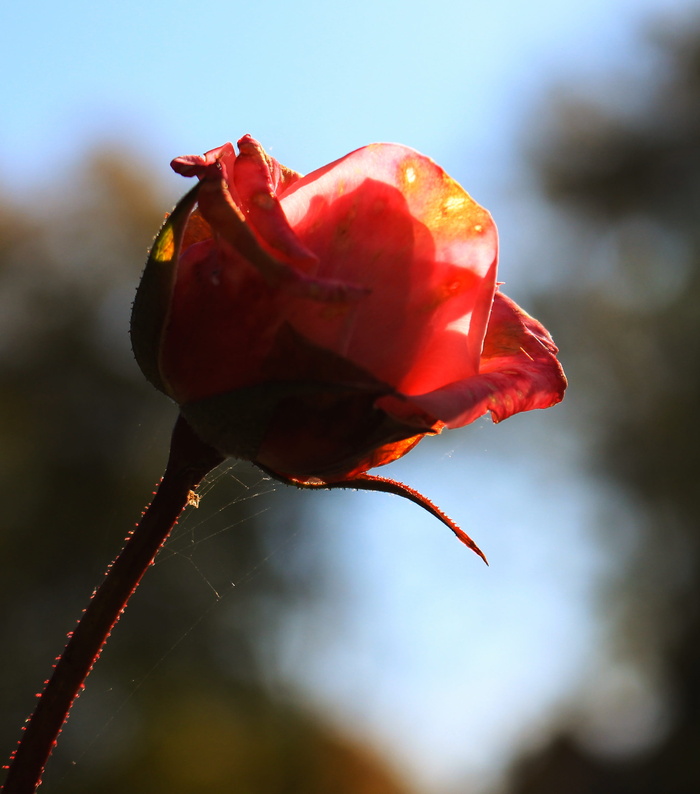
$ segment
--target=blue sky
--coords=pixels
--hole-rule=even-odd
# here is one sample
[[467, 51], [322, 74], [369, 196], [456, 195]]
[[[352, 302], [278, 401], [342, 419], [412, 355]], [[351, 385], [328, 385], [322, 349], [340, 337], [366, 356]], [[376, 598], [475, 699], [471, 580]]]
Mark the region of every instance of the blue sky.
[[402, 0], [358, 0], [350, 4], [331, 4], [318, 1], [243, 3], [206, 0], [200, 3], [126, 1], [118, 3], [66, 2], [58, 4], [43, 0], [31, 3], [5, 3], [0, 18], [2, 74], [0, 136], [0, 161], [6, 182], [15, 183], [61, 165], [98, 137], [127, 138], [165, 167], [173, 155], [201, 151], [250, 131], [282, 161], [305, 172], [372, 140], [395, 140], [420, 149], [463, 178], [475, 170], [483, 180], [494, 166], [483, 159], [503, 148], [519, 116], [546, 84], [575, 73], [579, 64], [589, 64], [601, 71], [629, 55], [636, 39], [636, 22], [650, 8], [673, 5], [659, 0], [595, 0], [585, 3], [494, 1], [490, 3], [436, 0], [428, 4]]
[[[651, 19], [689, 5], [681, 0], [493, 1], [445, 0], [359, 0], [349, 5], [317, 1], [239, 3], [218, 1], [43, 2], [6, 2], [0, 12], [0, 190], [23, 194], [45, 181], [65, 177], [86, 148], [102, 140], [125, 142], [159, 168], [175, 196], [186, 186], [167, 169], [172, 156], [200, 152], [250, 131], [283, 163], [306, 172], [373, 140], [393, 140], [413, 146], [434, 158], [496, 216], [503, 242], [503, 279], [525, 293], [529, 276], [519, 268], [516, 242], [525, 235], [519, 224], [529, 217], [520, 155], [525, 129], [552, 89], [570, 80], [651, 70], [641, 35]], [[411, 774], [438, 793], [475, 776], [487, 781], [515, 744], [544, 730], [545, 714], [584, 681], [596, 639], [592, 588], [607, 566], [589, 531], [597, 505], [595, 486], [582, 480], [577, 452], [563, 435], [563, 423], [549, 413], [517, 417], [494, 429], [485, 423], [422, 446], [390, 472], [433, 497], [482, 544], [493, 564], [489, 570], [456, 543], [449, 532], [414, 507], [377, 494], [328, 494], [308, 504], [319, 527], [319, 550], [339, 572], [328, 612], [301, 616], [286, 638], [283, 673], [337, 721], [371, 737]]]

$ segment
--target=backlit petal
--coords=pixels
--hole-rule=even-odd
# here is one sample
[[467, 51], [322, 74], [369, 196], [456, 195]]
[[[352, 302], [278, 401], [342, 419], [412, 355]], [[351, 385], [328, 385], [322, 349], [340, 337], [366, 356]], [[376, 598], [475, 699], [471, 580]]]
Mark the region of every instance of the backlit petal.
[[496, 278], [497, 236], [491, 217], [465, 191], [430, 159], [406, 147], [393, 144], [375, 144], [359, 150], [297, 181], [281, 198], [282, 207], [297, 235], [320, 260], [318, 276], [367, 288], [370, 295], [335, 316], [323, 306], [305, 306], [288, 314], [293, 325], [310, 339], [346, 356], [404, 394], [421, 394], [476, 373]]
[[[496, 293], [484, 345], [479, 374], [423, 395], [411, 397], [409, 401], [452, 428], [467, 425], [488, 411], [496, 423], [521, 411], [551, 407], [562, 399], [567, 382], [560, 364], [556, 358], [557, 349], [545, 328], [502, 293]], [[402, 419], [401, 412], [410, 410], [390, 397], [378, 404], [398, 419]]]

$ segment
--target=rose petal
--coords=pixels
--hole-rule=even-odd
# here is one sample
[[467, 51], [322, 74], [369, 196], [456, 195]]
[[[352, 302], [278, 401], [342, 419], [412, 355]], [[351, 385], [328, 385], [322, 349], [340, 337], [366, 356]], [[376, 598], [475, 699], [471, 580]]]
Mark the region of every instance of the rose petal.
[[320, 260], [318, 276], [369, 288], [369, 296], [334, 316], [323, 306], [306, 305], [287, 314], [293, 325], [309, 339], [349, 358], [404, 394], [422, 394], [477, 373], [480, 353], [495, 284], [497, 245], [496, 229], [488, 213], [430, 159], [406, 147], [392, 144], [375, 144], [359, 150], [297, 181], [281, 198], [282, 207], [298, 237]]
[[[170, 164], [177, 172], [187, 176], [196, 176], [202, 181], [197, 195], [198, 210], [193, 219], [199, 229], [190, 238], [197, 241], [202, 223], [257, 269], [271, 285], [288, 293], [315, 301], [342, 304], [360, 299], [367, 291], [338, 281], [313, 278], [305, 275], [304, 270], [312, 269], [316, 258], [298, 241], [279, 208], [273, 192], [279, 184], [285, 189], [300, 176], [271, 159], [249, 135], [240, 140], [246, 152], [237, 159], [232, 145], [228, 143], [204, 154], [175, 158]], [[243, 189], [244, 197], [239, 196], [234, 178], [239, 158], [243, 160], [238, 184]], [[260, 222], [263, 234], [249, 218], [251, 211]], [[266, 198], [267, 209], [259, 203], [261, 194]]]
[[545, 328], [502, 293], [496, 293], [484, 344], [479, 375], [452, 384], [424, 395], [414, 396], [403, 402], [391, 397], [379, 399], [378, 406], [400, 420], [413, 403], [452, 428], [464, 426], [489, 411], [494, 421], [498, 422], [516, 413], [534, 409], [551, 407], [562, 399], [567, 383], [561, 366], [556, 358], [557, 349]]
[[171, 168], [177, 173], [186, 177], [196, 176], [200, 178], [211, 177], [217, 178], [221, 172], [226, 180], [233, 172], [233, 168], [236, 158], [235, 150], [232, 143], [228, 142], [201, 155], [190, 155], [177, 157], [170, 162]]
[[230, 391], [259, 377], [260, 364], [269, 354], [280, 324], [279, 292], [270, 287], [259, 271], [232, 250], [224, 251], [210, 238], [191, 246], [179, 258], [176, 280], [171, 300], [169, 321], [161, 353], [161, 368], [167, 373], [173, 396], [180, 404]]
[[275, 162], [251, 136], [247, 135], [238, 142], [239, 154], [235, 162], [233, 173], [233, 181], [245, 215], [260, 245], [268, 249], [273, 256], [295, 266], [302, 272], [307, 272], [318, 263], [317, 257], [302, 244], [289, 224], [276, 195], [276, 189], [271, 164]]

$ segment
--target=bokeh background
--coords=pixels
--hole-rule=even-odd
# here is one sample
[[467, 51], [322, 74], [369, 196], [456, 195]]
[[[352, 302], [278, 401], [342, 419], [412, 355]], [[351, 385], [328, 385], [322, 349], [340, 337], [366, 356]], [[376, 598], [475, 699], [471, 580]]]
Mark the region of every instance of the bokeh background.
[[430, 155], [492, 211], [501, 230], [504, 289], [552, 329], [572, 384], [564, 405], [492, 426], [488, 420], [425, 442], [386, 472], [431, 496], [477, 540], [492, 561], [488, 569], [418, 508], [382, 494], [300, 493], [271, 482], [246, 465], [230, 462], [207, 480], [200, 509], [188, 511], [134, 598], [76, 706], [44, 778], [46, 794], [170, 792], [433, 794], [695, 794], [700, 788], [700, 424], [700, 7], [686, 0], [593, 0], [587, 3], [356, 0], [353, 4], [201, 1], [94, 3], [5, 3], [0, 11], [0, 413], [0, 752], [8, 756], [65, 637], [160, 477], [175, 409], [144, 382], [131, 357], [127, 333], [130, 304], [149, 244], [165, 212], [187, 186], [166, 167], [171, 157], [206, 150], [250, 131], [279, 161], [306, 172], [372, 140], [398, 140]]

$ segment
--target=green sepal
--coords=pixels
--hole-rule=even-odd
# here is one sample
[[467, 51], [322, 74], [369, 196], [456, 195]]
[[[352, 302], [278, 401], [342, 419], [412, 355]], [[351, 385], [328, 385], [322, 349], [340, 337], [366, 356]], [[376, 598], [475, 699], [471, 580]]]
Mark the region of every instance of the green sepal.
[[132, 309], [130, 332], [133, 352], [137, 362], [145, 377], [160, 391], [172, 397], [160, 369], [160, 355], [163, 336], [168, 320], [182, 242], [187, 222], [196, 203], [199, 183], [178, 202], [165, 221], [154, 241], [135, 297]]
[[372, 491], [391, 494], [405, 498], [421, 507], [439, 520], [450, 529], [461, 542], [477, 554], [488, 565], [488, 560], [476, 543], [457, 524], [429, 499], [419, 492], [404, 483], [391, 479], [365, 473], [358, 474], [346, 480], [328, 482], [307, 480], [307, 481], [288, 478], [265, 467], [257, 464], [266, 474], [279, 481], [303, 489], [323, 489], [327, 490], [338, 489], [346, 489]]

